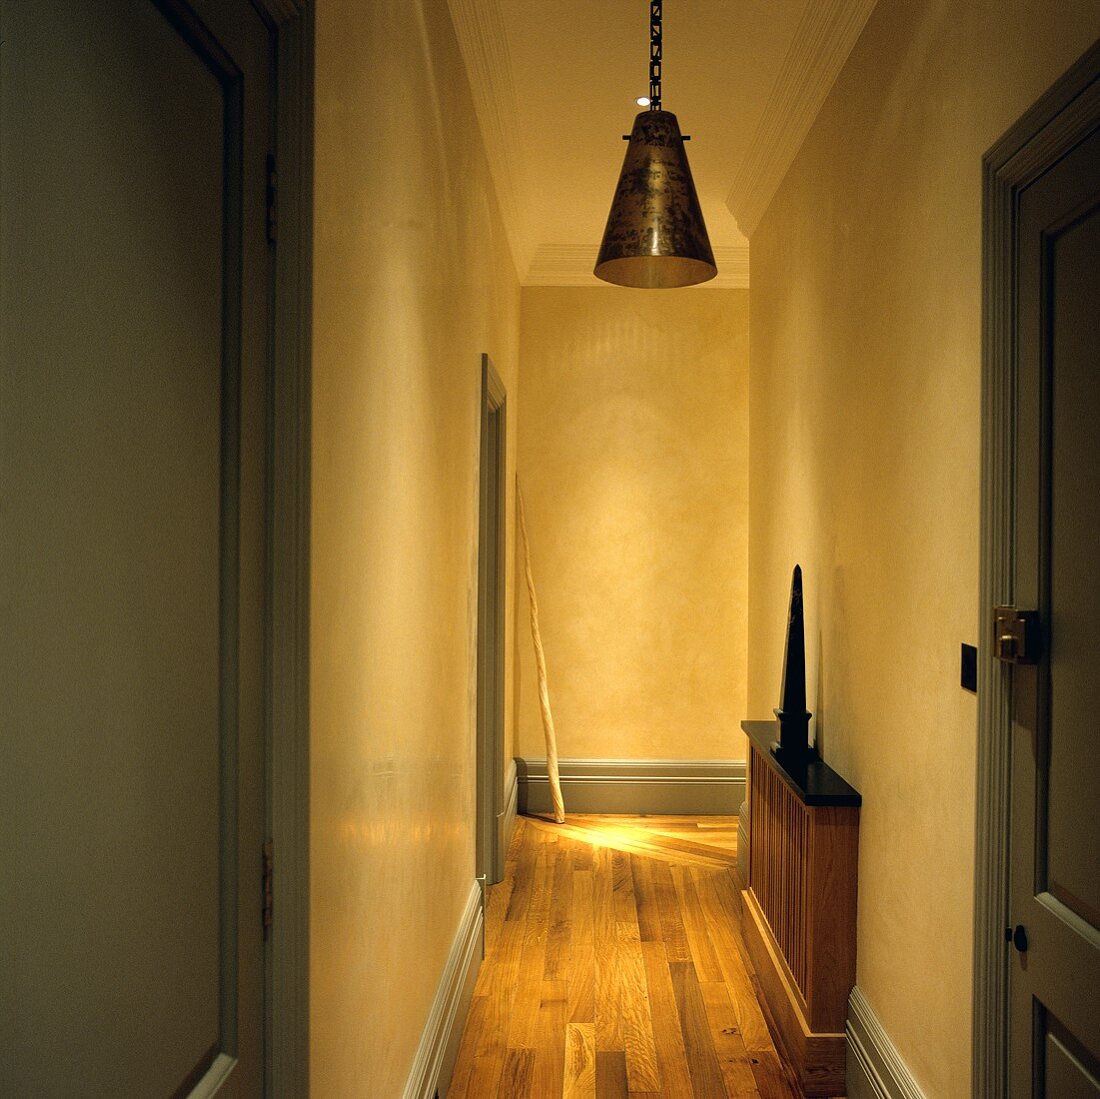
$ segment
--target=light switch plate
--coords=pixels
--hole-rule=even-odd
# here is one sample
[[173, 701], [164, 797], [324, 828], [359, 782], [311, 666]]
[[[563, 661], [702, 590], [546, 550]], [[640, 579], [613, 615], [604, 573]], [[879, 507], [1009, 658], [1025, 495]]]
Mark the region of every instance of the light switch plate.
[[961, 647], [961, 686], [968, 691], [977, 692], [977, 647], [963, 643]]

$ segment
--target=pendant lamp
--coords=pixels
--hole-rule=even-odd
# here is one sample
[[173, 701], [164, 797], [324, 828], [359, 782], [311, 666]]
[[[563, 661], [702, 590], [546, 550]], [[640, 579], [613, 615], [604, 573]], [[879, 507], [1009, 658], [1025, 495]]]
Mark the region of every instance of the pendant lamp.
[[650, 0], [650, 92], [648, 109], [636, 115], [594, 271], [595, 276], [609, 283], [638, 288], [672, 288], [700, 283], [715, 277], [717, 271], [676, 116], [661, 107], [662, 24], [662, 0]]

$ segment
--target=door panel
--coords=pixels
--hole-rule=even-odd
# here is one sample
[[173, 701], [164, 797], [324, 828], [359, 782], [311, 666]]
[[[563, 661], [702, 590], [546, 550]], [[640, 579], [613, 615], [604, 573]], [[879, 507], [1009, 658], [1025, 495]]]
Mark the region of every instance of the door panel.
[[1026, 928], [1027, 945], [1010, 960], [1012, 1095], [1097, 1095], [1095, 1070], [1100, 1042], [1100, 836], [1095, 809], [1100, 772], [1097, 731], [1100, 697], [1095, 631], [1100, 611], [1100, 586], [1096, 569], [1100, 527], [1096, 488], [1100, 474], [1100, 447], [1095, 428], [1100, 411], [1100, 192], [1100, 136], [1094, 133], [1023, 192], [1019, 204], [1019, 376], [1018, 380], [1016, 597], [1018, 605], [1038, 607], [1045, 647], [1038, 665], [1015, 667], [1012, 758], [1011, 919]]
[[1053, 313], [1052, 360], [1058, 366], [1052, 389], [1051, 510], [1050, 557], [1051, 564], [1050, 695], [1050, 753], [1046, 789], [1046, 889], [1084, 920], [1100, 928], [1100, 843], [1082, 843], [1094, 813], [1100, 780], [1100, 756], [1093, 737], [1082, 736], [1082, 717], [1100, 715], [1100, 682], [1095, 663], [1097, 629], [1100, 622], [1100, 585], [1088, 575], [1096, 568], [1100, 525], [1100, 449], [1094, 436], [1100, 420], [1100, 385], [1096, 384], [1100, 346], [1100, 281], [1095, 267], [1100, 257], [1100, 210], [1094, 208], [1050, 239], [1047, 280], [1068, 290], [1056, 296]]
[[1040, 1011], [1038, 1020], [1042, 1046], [1042, 1061], [1038, 1075], [1045, 1083], [1045, 1094], [1058, 1099], [1095, 1099], [1100, 1093], [1100, 1075], [1094, 1058], [1046, 1011]]
[[[136, 0], [51, 4], [12, 0], [4, 3], [0, 120], [0, 511], [0, 694], [0, 878], [0, 1093], [32, 1096], [185, 1095], [211, 1070], [231, 1073], [227, 1094], [260, 1094], [262, 955], [257, 900], [263, 797], [264, 387], [267, 353], [267, 255], [263, 238], [263, 158], [268, 141], [268, 33], [246, 4], [211, 5], [209, 31], [185, 8]], [[247, 242], [241, 196], [258, 187], [259, 249]], [[253, 183], [242, 175], [242, 151], [259, 144]], [[233, 40], [251, 34], [251, 56]]]

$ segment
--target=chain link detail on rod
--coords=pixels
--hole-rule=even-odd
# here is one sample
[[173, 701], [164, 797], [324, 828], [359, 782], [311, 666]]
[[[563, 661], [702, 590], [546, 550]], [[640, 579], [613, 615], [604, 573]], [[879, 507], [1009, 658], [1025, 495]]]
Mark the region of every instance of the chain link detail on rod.
[[661, 110], [662, 48], [662, 0], [650, 0], [650, 22], [651, 38], [649, 106], [651, 110]]

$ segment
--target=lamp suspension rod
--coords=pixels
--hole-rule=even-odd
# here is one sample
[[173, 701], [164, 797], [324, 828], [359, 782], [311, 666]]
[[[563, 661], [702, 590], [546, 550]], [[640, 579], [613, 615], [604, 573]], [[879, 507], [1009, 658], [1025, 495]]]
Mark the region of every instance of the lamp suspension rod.
[[662, 50], [662, 0], [650, 0], [650, 24], [651, 36], [649, 109], [654, 111], [661, 110]]

